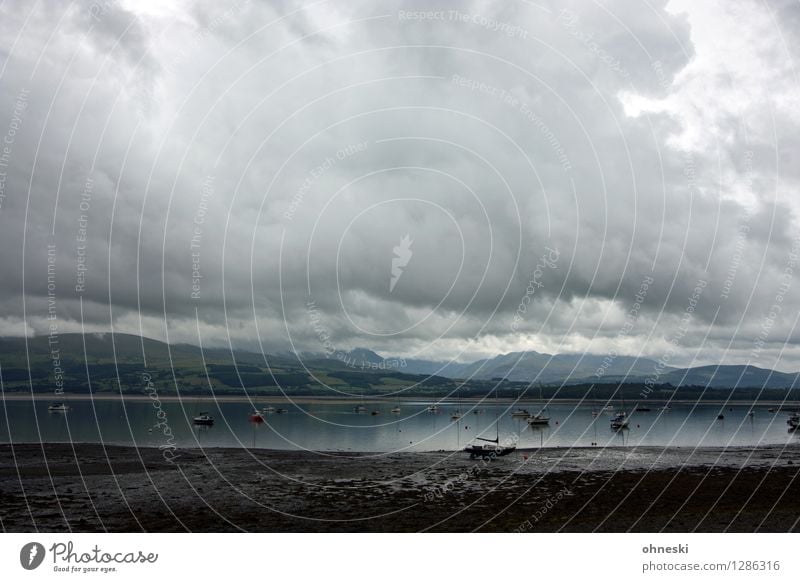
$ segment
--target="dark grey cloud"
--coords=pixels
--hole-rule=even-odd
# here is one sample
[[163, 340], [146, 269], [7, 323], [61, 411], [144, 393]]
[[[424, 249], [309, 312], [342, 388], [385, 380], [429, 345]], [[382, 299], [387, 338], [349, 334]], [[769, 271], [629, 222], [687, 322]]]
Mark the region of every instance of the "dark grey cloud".
[[[468, 2], [437, 8], [421, 2], [316, 4], [240, 2], [227, 6], [200, 2], [188, 7], [122, 2], [30, 9], [25, 3], [5, 4], [0, 29], [3, 82], [0, 86], [0, 136], [7, 134], [21, 90], [30, 94], [11, 147], [0, 215], [3, 270], [0, 321], [7, 334], [40, 333], [47, 329], [48, 245], [54, 245], [59, 329], [119, 330], [207, 345], [226, 345], [319, 351], [321, 325], [339, 350], [364, 345], [388, 354], [464, 359], [509, 350], [620, 352], [658, 356], [678, 333], [680, 363], [726, 361], [799, 368], [794, 322], [799, 282], [785, 276], [796, 249], [797, 80], [791, 73], [798, 42], [790, 24], [798, 15], [789, 2], [774, 5], [784, 17], [776, 24], [754, 3], [586, 3]], [[621, 334], [630, 307], [648, 279], [652, 278], [630, 333]], [[394, 259], [400, 276], [390, 289]]]

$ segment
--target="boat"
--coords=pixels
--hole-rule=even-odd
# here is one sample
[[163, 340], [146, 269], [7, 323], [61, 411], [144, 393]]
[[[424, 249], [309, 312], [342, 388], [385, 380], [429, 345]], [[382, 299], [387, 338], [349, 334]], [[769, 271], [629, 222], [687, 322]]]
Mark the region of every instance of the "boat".
[[48, 412], [65, 412], [71, 409], [67, 404], [60, 402], [56, 402], [48, 406]]
[[542, 412], [532, 415], [531, 415], [526, 419], [528, 424], [534, 426], [538, 426], [549, 425], [550, 417], [548, 416]]
[[401, 413], [401, 409], [399, 405], [390, 410], [392, 414], [399, 414]]
[[725, 416], [723, 414], [719, 414], [717, 417], [718, 420], [724, 420]]
[[457, 406], [456, 410], [450, 415], [451, 421], [458, 421], [462, 418], [462, 414], [460, 409], [461, 405], [460, 397], [459, 396], [458, 389], [456, 389], [457, 401]]
[[276, 408], [272, 406], [267, 406], [262, 409], [263, 414], [264, 413], [267, 414], [271, 414], [276, 412]]
[[357, 405], [359, 406], [354, 407], [354, 412], [358, 413], [362, 413], [367, 411], [367, 410], [366, 406], [362, 405]]
[[214, 420], [212, 416], [207, 412], [201, 412], [193, 418], [193, 424], [203, 426], [210, 426], [214, 424]]
[[371, 413], [372, 416], [380, 415], [380, 411], [376, 410], [373, 410]]
[[[546, 406], [537, 413], [528, 416], [527, 421], [529, 425], [534, 426], [541, 426], [548, 425], [550, 421], [550, 417], [546, 412]], [[539, 386], [539, 401], [543, 400], [542, 391], [542, 385], [540, 381]]]
[[[470, 454], [470, 459], [481, 458], [487, 458], [491, 459], [497, 457], [505, 456], [516, 450], [516, 445], [514, 442], [508, 445], [500, 443], [499, 434], [499, 419], [496, 415], [495, 421], [496, 433], [496, 439], [489, 439], [481, 437], [476, 437], [474, 441], [465, 447], [464, 451]], [[497, 398], [497, 392], [495, 392], [495, 398]]]
[[626, 406], [625, 405], [624, 394], [621, 384], [619, 387], [621, 403], [621, 410], [615, 414], [611, 419], [610, 424], [611, 429], [616, 431], [627, 428], [629, 420], [625, 410]]
[[669, 411], [671, 410], [671, 406], [668, 404], [667, 404], [660, 409], [663, 411]]
[[260, 424], [264, 422], [264, 419], [260, 412], [256, 410], [255, 410], [249, 414], [249, 420], [251, 423]]
[[487, 441], [484, 443], [472, 443], [465, 448], [465, 452], [469, 453], [472, 460], [478, 457], [491, 457], [489, 458], [504, 456], [509, 454], [516, 450], [516, 445], [510, 445], [508, 446], [499, 444], [496, 440], [488, 439], [483, 439], [479, 437], [475, 440]]
[[531, 414], [525, 409], [518, 409], [513, 411], [512, 410], [511, 416], [514, 417], [523, 418], [527, 418], [531, 416]]
[[438, 412], [438, 405], [434, 404], [433, 405], [429, 405], [426, 410], [428, 411], [426, 412], [434, 413]]
[[283, 408], [277, 408], [275, 411], [276, 414], [284, 414], [288, 413], [288, 410]]
[[635, 409], [636, 412], [650, 412], [651, 410], [652, 409], [648, 407], [638, 406]]
[[793, 428], [797, 428], [800, 427], [800, 414], [794, 413], [789, 416], [789, 417], [786, 422], [789, 426]]
[[627, 428], [629, 420], [625, 412], [619, 412], [613, 416], [610, 422], [610, 425], [613, 430], [619, 430]]

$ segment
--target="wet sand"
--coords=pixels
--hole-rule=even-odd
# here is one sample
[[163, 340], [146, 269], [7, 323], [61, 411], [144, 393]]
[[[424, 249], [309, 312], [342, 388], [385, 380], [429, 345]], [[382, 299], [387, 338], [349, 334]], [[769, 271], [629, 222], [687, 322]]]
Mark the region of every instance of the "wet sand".
[[782, 532], [795, 530], [800, 513], [800, 446], [714, 449], [664, 448], [548, 449], [522, 451], [490, 461], [470, 460], [464, 453], [327, 454], [307, 452], [231, 449], [178, 450], [172, 463], [157, 449], [80, 444], [0, 445], [0, 522], [4, 531], [282, 531], [313, 532], [520, 531], [543, 532], [565, 531]]

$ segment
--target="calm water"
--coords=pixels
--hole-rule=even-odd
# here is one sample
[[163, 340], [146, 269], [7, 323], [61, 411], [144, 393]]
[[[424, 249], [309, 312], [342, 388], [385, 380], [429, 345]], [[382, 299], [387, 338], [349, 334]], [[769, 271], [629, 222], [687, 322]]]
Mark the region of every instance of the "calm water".
[[[518, 435], [518, 447], [609, 445], [736, 446], [795, 442], [800, 435], [788, 432], [785, 413], [769, 413], [766, 406], [754, 407], [754, 417], [748, 417], [749, 406], [691, 405], [674, 404], [669, 412], [662, 412], [655, 404], [651, 412], [632, 413], [628, 430], [617, 432], [610, 430], [608, 413], [593, 419], [591, 406], [555, 404], [547, 408], [552, 420], [549, 427], [529, 427], [525, 421], [511, 417], [509, 405], [442, 405], [437, 414], [426, 412], [426, 402], [402, 403], [399, 416], [390, 412], [395, 403], [367, 404], [367, 413], [355, 413], [352, 404], [284, 404], [287, 414], [266, 414], [264, 424], [253, 424], [247, 420], [252, 407], [246, 403], [186, 404], [163, 402], [162, 409], [178, 447], [248, 447], [342, 451], [454, 450], [463, 447], [475, 436], [495, 437], [495, 421], [499, 422], [501, 439]], [[167, 445], [167, 438], [157, 426], [157, 411], [150, 402], [70, 401], [71, 410], [65, 413], [47, 413], [48, 402], [6, 401], [0, 408], [0, 442], [98, 442], [145, 446]], [[213, 427], [199, 427], [191, 425], [191, 417], [206, 410], [217, 420]], [[464, 414], [460, 421], [451, 421], [451, 415], [459, 407]], [[531, 412], [539, 411], [536, 403], [522, 404]], [[716, 419], [721, 412], [725, 420]], [[371, 415], [377, 409], [381, 414]]]

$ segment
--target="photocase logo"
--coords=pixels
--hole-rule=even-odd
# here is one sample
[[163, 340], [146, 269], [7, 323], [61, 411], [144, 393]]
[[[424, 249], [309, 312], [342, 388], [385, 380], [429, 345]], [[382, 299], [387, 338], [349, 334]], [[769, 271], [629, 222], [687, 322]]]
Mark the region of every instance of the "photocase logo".
[[407, 266], [413, 254], [410, 248], [413, 242], [410, 238], [408, 234], [400, 238], [400, 244], [393, 248], [394, 257], [391, 262], [391, 274], [389, 290], [391, 293], [399, 280], [403, 273], [403, 269]]
[[20, 562], [23, 568], [27, 570], [33, 570], [40, 566], [45, 557], [45, 549], [43, 545], [37, 542], [30, 542], [23, 546], [20, 552]]

